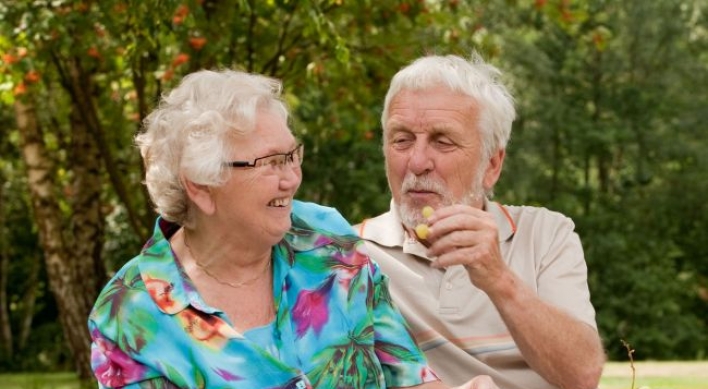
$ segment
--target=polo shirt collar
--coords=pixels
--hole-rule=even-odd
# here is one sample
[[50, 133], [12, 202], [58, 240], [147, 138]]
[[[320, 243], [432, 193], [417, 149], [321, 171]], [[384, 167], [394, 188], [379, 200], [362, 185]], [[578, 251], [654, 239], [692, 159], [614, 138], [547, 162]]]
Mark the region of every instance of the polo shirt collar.
[[490, 201], [485, 198], [485, 210], [492, 214], [498, 227], [499, 241], [502, 242], [506, 241], [512, 238], [516, 231], [516, 224], [511, 216], [507, 207], [497, 202]]

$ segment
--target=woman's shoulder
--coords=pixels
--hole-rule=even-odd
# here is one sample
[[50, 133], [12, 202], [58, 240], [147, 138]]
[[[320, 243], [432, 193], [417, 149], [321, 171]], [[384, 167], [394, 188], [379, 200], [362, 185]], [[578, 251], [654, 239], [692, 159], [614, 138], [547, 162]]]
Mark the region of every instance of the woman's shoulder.
[[304, 229], [309, 229], [322, 232], [327, 232], [331, 234], [345, 236], [358, 236], [350, 224], [339, 211], [334, 208], [310, 202], [299, 201], [297, 200], [293, 202], [292, 211], [293, 228]]

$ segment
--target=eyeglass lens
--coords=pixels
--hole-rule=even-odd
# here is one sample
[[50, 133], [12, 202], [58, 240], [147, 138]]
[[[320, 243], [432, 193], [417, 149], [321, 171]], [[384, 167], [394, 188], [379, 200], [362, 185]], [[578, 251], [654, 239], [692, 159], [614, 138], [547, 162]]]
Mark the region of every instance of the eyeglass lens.
[[264, 166], [281, 167], [292, 163], [298, 166], [302, 165], [302, 160], [304, 145], [299, 145], [296, 149], [286, 154], [279, 154], [261, 158], [256, 160], [256, 166]]

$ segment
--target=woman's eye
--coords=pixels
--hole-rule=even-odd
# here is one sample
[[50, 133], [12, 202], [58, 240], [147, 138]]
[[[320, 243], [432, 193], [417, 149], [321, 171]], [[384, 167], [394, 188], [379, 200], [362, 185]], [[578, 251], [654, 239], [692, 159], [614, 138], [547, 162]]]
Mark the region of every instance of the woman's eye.
[[277, 165], [277, 161], [273, 158], [268, 158], [263, 161], [263, 166], [274, 167], [278, 166]]

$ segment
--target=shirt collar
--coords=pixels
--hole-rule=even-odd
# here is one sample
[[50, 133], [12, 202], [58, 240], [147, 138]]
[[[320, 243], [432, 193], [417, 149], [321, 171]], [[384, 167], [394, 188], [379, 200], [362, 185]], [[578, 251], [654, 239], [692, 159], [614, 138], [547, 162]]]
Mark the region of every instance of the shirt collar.
[[183, 310], [190, 304], [199, 309], [207, 312], [211, 311], [199, 296], [194, 285], [185, 272], [171, 248], [169, 238], [181, 227], [158, 216], [152, 236], [144, 246], [141, 252], [141, 259], [138, 264], [140, 271], [140, 275], [151, 297], [162, 312], [168, 314], [175, 314]]
[[512, 238], [516, 231], [516, 224], [507, 207], [497, 202], [493, 202], [485, 199], [485, 209], [494, 216], [494, 218], [498, 227], [499, 239], [500, 243], [506, 241]]

